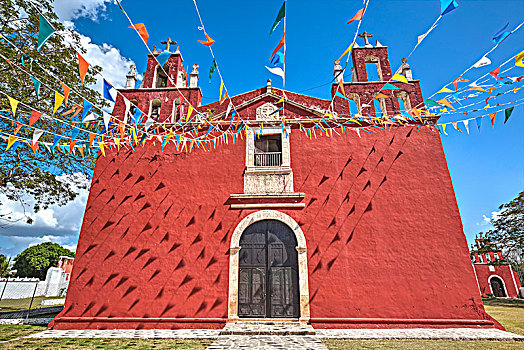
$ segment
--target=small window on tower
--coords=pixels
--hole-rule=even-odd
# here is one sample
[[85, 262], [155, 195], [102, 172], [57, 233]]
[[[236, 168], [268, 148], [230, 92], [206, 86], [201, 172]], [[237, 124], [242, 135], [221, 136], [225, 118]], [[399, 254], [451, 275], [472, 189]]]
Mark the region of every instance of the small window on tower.
[[156, 98], [152, 100], [151, 105], [151, 117], [154, 118], [158, 119], [158, 118], [160, 114], [161, 104], [161, 100], [157, 98]]
[[134, 115], [137, 109], [138, 103], [137, 99], [131, 99], [130, 102], [130, 109], [129, 113], [132, 115]]
[[280, 166], [282, 163], [282, 138], [281, 134], [274, 134], [272, 135], [265, 135], [258, 137], [255, 141], [254, 166]]
[[359, 113], [356, 101], [352, 100], [351, 100], [347, 102], [349, 102], [350, 114], [353, 115], [354, 115]]
[[169, 67], [166, 63], [163, 67], [163, 69], [160, 68], [160, 66], [157, 66], [157, 70], [156, 87], [158, 88], [167, 87], [168, 77], [166, 73], [169, 73]]
[[378, 117], [382, 117], [383, 115], [381, 104], [379, 100], [380, 99], [374, 99], [373, 101], [375, 112], [375, 116]]

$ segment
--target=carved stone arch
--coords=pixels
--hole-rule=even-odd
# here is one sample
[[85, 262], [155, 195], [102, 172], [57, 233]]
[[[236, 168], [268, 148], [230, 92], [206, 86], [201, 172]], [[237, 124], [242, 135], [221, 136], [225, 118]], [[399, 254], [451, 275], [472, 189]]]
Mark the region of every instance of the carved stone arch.
[[238, 224], [234, 231], [231, 239], [230, 250], [229, 283], [228, 308], [228, 322], [234, 322], [239, 320], [238, 313], [238, 286], [239, 264], [240, 239], [245, 229], [255, 222], [265, 220], [276, 220], [285, 224], [294, 232], [297, 242], [299, 283], [300, 305], [300, 322], [309, 322], [310, 316], [308, 279], [307, 254], [306, 240], [303, 232], [297, 222], [291, 217], [284, 213], [274, 210], [261, 210], [248, 215]]
[[405, 111], [409, 111], [412, 108], [408, 92], [407, 92], [403, 90], [400, 90], [396, 92], [396, 94], [397, 98], [401, 99], [403, 101], [405, 109]]

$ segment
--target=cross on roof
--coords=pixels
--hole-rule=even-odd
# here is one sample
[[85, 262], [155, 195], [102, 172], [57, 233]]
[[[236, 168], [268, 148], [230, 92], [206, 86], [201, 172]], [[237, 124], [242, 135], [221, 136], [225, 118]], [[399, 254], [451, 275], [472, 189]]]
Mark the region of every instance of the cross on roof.
[[358, 35], [358, 37], [363, 38], [364, 38], [365, 44], [366, 45], [370, 45], [368, 39], [369, 38], [373, 37], [373, 35], [372, 34], [368, 34], [365, 30], [363, 33]]
[[172, 38], [167, 38], [169, 39], [166, 41], [161, 41], [161, 44], [165, 44], [166, 46], [166, 50], [169, 51], [171, 43], [172, 44], [176, 44], [177, 42], [170, 39]]

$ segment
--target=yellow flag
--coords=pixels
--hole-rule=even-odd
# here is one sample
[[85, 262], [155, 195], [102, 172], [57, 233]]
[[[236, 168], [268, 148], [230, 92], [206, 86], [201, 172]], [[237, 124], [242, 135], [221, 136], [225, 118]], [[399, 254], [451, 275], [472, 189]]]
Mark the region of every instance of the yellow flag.
[[442, 124], [441, 127], [442, 125], [442, 130], [445, 135], [448, 135], [445, 130], [447, 125], [448, 124]]
[[405, 82], [403, 83], [408, 83], [408, 82], [405, 76], [398, 74], [394, 74], [391, 79], [391, 80], [396, 81]]
[[189, 120], [193, 111], [193, 106], [190, 104], [188, 108], [187, 116], [186, 117], [186, 121], [190, 121]]
[[64, 96], [55, 91], [55, 96], [54, 109], [53, 113], [54, 115], [62, 103], [64, 99]]
[[13, 115], [14, 117], [16, 112], [16, 111], [19, 101], [18, 101], [14, 99], [9, 96], [8, 97], [11, 107]]
[[514, 93], [517, 93], [518, 91], [519, 90], [523, 87], [518, 88], [516, 87], [513, 89]]
[[120, 138], [115, 138], [114, 141], [117, 146], [118, 150], [120, 149]]
[[284, 97], [283, 97], [278, 101], [275, 103], [278, 104], [284, 102]]
[[98, 142], [98, 145], [101, 151], [101, 152], [105, 158], [105, 156], [104, 143], [102, 142]]
[[14, 143], [18, 140], [18, 137], [17, 136], [9, 135], [6, 151], [9, 150]]
[[515, 56], [515, 65], [520, 67], [524, 67], [524, 51], [521, 52]]
[[438, 101], [436, 101], [444, 105], [449, 107], [454, 110], [457, 110], [444, 98]]
[[340, 57], [338, 60], [339, 61], [341, 60], [343, 56], [347, 54], [351, 51], [353, 45], [353, 41]]
[[223, 99], [222, 98], [222, 95], [224, 84], [222, 79], [221, 77], [221, 81], [219, 95], [219, 100]]
[[449, 92], [453, 93], [454, 91], [448, 88], [444, 87], [442, 89], [437, 92], [438, 93]]

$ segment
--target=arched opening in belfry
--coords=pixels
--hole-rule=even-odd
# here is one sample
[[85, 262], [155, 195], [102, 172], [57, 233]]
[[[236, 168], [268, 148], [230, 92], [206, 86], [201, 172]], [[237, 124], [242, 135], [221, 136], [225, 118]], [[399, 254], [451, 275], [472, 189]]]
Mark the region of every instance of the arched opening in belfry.
[[156, 98], [151, 101], [151, 109], [150, 116], [154, 119], [158, 119], [159, 115], [160, 115], [161, 105], [161, 100], [158, 98]]
[[382, 81], [382, 76], [380, 64], [380, 61], [378, 57], [370, 55], [365, 57], [364, 60], [366, 71], [367, 77], [367, 81], [373, 82], [374, 81]]
[[238, 316], [253, 318], [298, 318], [300, 314], [300, 303], [297, 240], [294, 233], [289, 226], [277, 220], [261, 220], [252, 224], [245, 229], [240, 239], [238, 295]]
[[396, 93], [396, 95], [398, 100], [400, 112], [405, 112], [411, 110], [411, 105], [408, 93], [405, 91], [400, 91]]
[[165, 64], [162, 69], [158, 64], [156, 68], [155, 82], [155, 86], [156, 88], [160, 88], [167, 87], [168, 78], [167, 74], [169, 73], [169, 65]]

